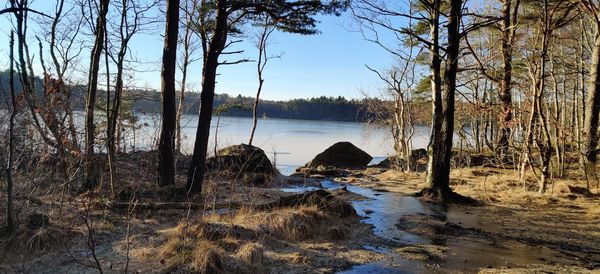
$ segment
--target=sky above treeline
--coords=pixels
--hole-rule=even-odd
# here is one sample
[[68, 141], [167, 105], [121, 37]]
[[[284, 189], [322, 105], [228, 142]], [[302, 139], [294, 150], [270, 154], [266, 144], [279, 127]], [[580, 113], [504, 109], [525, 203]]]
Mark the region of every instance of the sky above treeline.
[[[276, 32], [272, 35], [268, 48], [270, 55], [281, 55], [281, 58], [270, 60], [264, 72], [265, 81], [260, 98], [272, 100], [286, 100], [294, 98], [305, 98], [323, 96], [343, 96], [349, 98], [361, 98], [364, 91], [375, 97], [382, 86], [375, 74], [366, 69], [365, 65], [379, 69], [385, 69], [393, 65], [394, 61], [392, 57], [376, 45], [364, 39], [350, 10], [338, 17], [332, 16], [319, 16], [320, 23], [318, 27], [320, 34], [307, 36]], [[140, 62], [133, 65], [136, 71], [129, 85], [160, 90], [160, 62], [162, 54], [164, 23], [157, 23], [149, 28], [145, 33], [137, 34], [130, 43], [131, 56]], [[256, 63], [251, 62], [234, 65], [219, 66], [216, 93], [226, 93], [232, 95], [255, 96], [257, 86]], [[235, 45], [235, 50], [245, 50], [241, 54], [234, 56], [226, 56], [219, 59], [232, 61], [244, 58], [255, 60], [257, 56], [257, 50], [255, 46], [255, 34], [258, 30], [250, 26], [244, 26], [245, 37], [239, 37], [244, 41]], [[0, 70], [8, 69], [9, 56], [9, 37], [12, 26], [10, 15], [3, 14], [0, 20]], [[38, 58], [38, 50], [35, 35], [42, 35], [50, 27], [35, 22], [36, 15], [31, 14], [28, 42], [34, 58]], [[196, 91], [200, 89], [201, 75], [201, 62], [196, 62], [189, 67], [188, 78], [188, 89]], [[31, 0], [31, 8], [52, 15], [54, 11], [55, 0]], [[89, 62], [89, 53], [94, 37], [82, 36], [86, 43], [79, 61], [80, 70], [87, 69]], [[155, 15], [159, 15], [164, 6], [154, 10]], [[85, 83], [83, 71], [78, 82]], [[382, 39], [392, 39], [383, 35]], [[45, 59], [49, 59], [49, 54], [45, 54]], [[35, 63], [39, 69], [39, 59]]]

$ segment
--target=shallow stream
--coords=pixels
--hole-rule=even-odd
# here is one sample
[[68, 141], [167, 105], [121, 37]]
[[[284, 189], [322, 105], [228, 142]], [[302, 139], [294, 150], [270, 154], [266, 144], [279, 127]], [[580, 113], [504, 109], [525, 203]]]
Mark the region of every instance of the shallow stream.
[[[353, 185], [344, 185], [324, 179], [321, 183], [321, 188], [333, 190], [345, 187], [349, 191], [366, 197], [367, 199], [353, 201], [352, 203], [363, 222], [373, 226], [373, 232], [384, 240], [380, 246], [364, 246], [364, 248], [387, 255], [388, 259], [363, 265], [358, 265], [339, 273], [416, 273], [477, 272], [480, 268], [493, 267], [517, 267], [529, 264], [552, 263], [557, 260], [563, 262], [568, 259], [559, 252], [551, 249], [531, 246], [512, 240], [497, 241], [497, 237], [488, 237], [503, 229], [498, 224], [483, 223], [477, 212], [466, 207], [456, 206], [445, 206], [424, 202], [416, 198], [397, 193], [380, 191]], [[405, 231], [401, 227], [402, 218], [411, 216], [424, 217], [440, 220], [451, 227], [458, 228], [454, 233], [459, 234], [447, 237], [431, 239]], [[394, 248], [418, 245], [430, 245], [432, 244], [447, 248], [445, 258], [435, 262], [429, 262], [406, 259], [394, 252]], [[318, 189], [314, 187], [293, 187], [281, 189], [285, 191], [298, 193]], [[474, 238], [462, 238], [462, 234], [475, 234]]]

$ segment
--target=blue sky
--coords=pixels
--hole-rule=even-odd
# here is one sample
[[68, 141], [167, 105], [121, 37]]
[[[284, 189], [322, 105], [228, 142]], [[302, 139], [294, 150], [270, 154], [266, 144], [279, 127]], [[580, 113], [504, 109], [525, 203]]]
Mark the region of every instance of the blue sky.
[[[331, 16], [318, 18], [322, 21], [318, 27], [322, 33], [311, 37], [278, 32], [274, 33], [271, 40], [269, 50], [273, 54], [283, 53], [282, 59], [271, 59], [264, 73], [265, 82], [261, 99], [284, 100], [294, 98], [306, 98], [324, 95], [329, 96], [344, 96], [350, 98], [361, 98], [361, 90], [376, 95], [380, 86], [376, 76], [365, 68], [365, 64], [375, 68], [385, 69], [393, 64], [393, 59], [379, 47], [363, 39], [356, 26], [352, 15], [348, 12], [339, 17]], [[131, 44], [132, 55], [147, 62], [142, 68], [148, 72], [135, 74], [136, 85], [159, 89], [160, 85], [160, 61], [162, 49], [164, 25], [157, 25], [150, 34], [142, 34], [135, 37]], [[254, 97], [257, 85], [255, 62], [220, 67], [216, 93], [240, 94]], [[11, 26], [6, 14], [0, 20], [0, 67], [5, 70], [8, 61], [8, 37]], [[188, 78], [194, 91], [199, 89], [201, 78], [201, 62], [191, 64]], [[257, 53], [253, 42], [250, 37], [246, 42], [239, 44], [238, 48], [246, 51], [238, 57], [254, 59]], [[52, 0], [38, 0], [33, 2], [32, 8], [52, 14]], [[82, 58], [82, 66], [86, 68], [89, 49], [85, 49]], [[31, 33], [39, 31], [39, 26], [32, 26]], [[252, 27], [247, 27], [247, 31], [253, 31]]]

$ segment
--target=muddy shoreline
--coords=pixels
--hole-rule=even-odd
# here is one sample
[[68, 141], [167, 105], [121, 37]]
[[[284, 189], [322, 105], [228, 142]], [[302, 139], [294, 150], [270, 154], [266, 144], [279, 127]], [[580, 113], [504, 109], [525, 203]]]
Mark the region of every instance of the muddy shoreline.
[[[491, 272], [523, 272], [550, 271], [583, 273], [598, 271], [600, 264], [600, 238], [595, 228], [600, 226], [600, 219], [597, 210], [598, 198], [585, 195], [557, 191], [547, 196], [532, 194], [530, 198], [539, 200], [524, 204], [510, 200], [500, 200], [504, 195], [494, 177], [490, 182], [496, 183], [495, 189], [465, 192], [472, 197], [485, 202], [478, 206], [450, 205], [441, 205], [417, 199], [412, 195], [423, 186], [423, 175], [400, 173], [382, 169], [368, 169], [331, 179], [339, 183], [371, 190], [376, 195], [375, 199], [393, 195], [395, 201], [404, 201], [397, 209], [387, 203], [393, 213], [383, 217], [388, 219], [383, 231], [375, 226], [375, 233], [394, 240], [390, 245], [376, 248], [394, 254], [386, 261], [356, 267], [344, 273], [358, 273], [363, 271], [382, 272], [394, 269], [400, 272], [455, 272], [462, 273]], [[466, 179], [455, 179], [453, 188], [460, 193], [462, 189], [477, 189], [472, 184], [484, 185], [491, 175], [502, 177], [514, 171], [501, 169], [479, 167], [462, 169], [455, 173], [462, 175], [468, 172], [471, 176], [461, 176]], [[363, 211], [367, 217], [382, 220], [382, 216], [371, 216], [373, 210], [367, 207]], [[396, 261], [393, 255], [400, 255], [401, 259]]]
[[[208, 178], [201, 200], [186, 203], [175, 189], [184, 185], [185, 174], [178, 174], [176, 188], [158, 188], [152, 179], [154, 155], [141, 153], [120, 161], [120, 177], [125, 182], [114, 197], [107, 193], [97, 193], [92, 204], [88, 203], [89, 194], [67, 195], [63, 201], [62, 191], [41, 185], [37, 189], [35, 198], [26, 195], [32, 189], [20, 188], [17, 203], [22, 206], [21, 217], [25, 222], [30, 214], [42, 212], [48, 215], [50, 223], [34, 230], [24, 227], [20, 236], [3, 242], [1, 272], [64, 272], [97, 273], [89, 242], [89, 232], [82, 220], [83, 216], [93, 221], [94, 235], [93, 245], [102, 268], [108, 272], [136, 271], [157, 273], [199, 271], [219, 261], [220, 272], [254, 273], [435, 273], [574, 272], [587, 273], [598, 271], [600, 259], [600, 214], [598, 197], [570, 191], [577, 180], [558, 181], [549, 194], [542, 196], [515, 182], [514, 170], [486, 167], [461, 168], [453, 171], [451, 187], [456, 191], [481, 201], [481, 206], [439, 205], [410, 196], [424, 187], [424, 174], [399, 172], [384, 168], [336, 171], [335, 176], [315, 175], [307, 176], [279, 176], [268, 185], [259, 186], [247, 185], [245, 181], [219, 179], [218, 174]], [[314, 204], [290, 205], [260, 209], [262, 205], [268, 205], [300, 192], [325, 188], [335, 199], [352, 204], [358, 217], [342, 217], [335, 211]], [[197, 254], [215, 254], [211, 259]], [[161, 208], [157, 204], [178, 205]], [[123, 203], [119, 208], [113, 208], [116, 202]]]

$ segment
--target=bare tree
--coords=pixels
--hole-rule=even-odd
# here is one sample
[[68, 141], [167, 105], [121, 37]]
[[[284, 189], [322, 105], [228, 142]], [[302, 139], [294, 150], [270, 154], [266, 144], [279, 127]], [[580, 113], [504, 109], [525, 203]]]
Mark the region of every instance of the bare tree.
[[252, 145], [254, 137], [258, 119], [257, 112], [259, 101], [260, 95], [263, 87], [264, 81], [263, 73], [267, 64], [270, 59], [278, 57], [268, 55], [267, 46], [269, 39], [275, 28], [274, 24], [270, 21], [273, 20], [268, 16], [264, 16], [264, 21], [260, 32], [258, 36], [257, 47], [258, 51], [257, 70], [258, 84], [256, 96], [253, 105], [252, 112], [253, 118], [253, 122], [248, 144]]
[[[408, 11], [404, 12], [383, 1], [356, 1], [352, 9], [354, 16], [358, 19], [363, 37], [367, 40], [377, 45], [390, 54], [398, 64], [385, 72], [366, 66], [368, 70], [374, 72], [385, 85], [385, 96], [391, 100], [389, 104], [377, 101], [369, 105], [369, 111], [382, 120], [385, 126], [389, 126], [394, 143], [394, 148], [399, 159], [404, 159], [404, 165], [398, 165], [403, 169], [411, 171], [410, 158], [412, 148], [411, 139], [414, 132], [413, 118], [410, 107], [414, 88], [417, 80], [416, 73], [418, 62], [415, 58], [422, 53], [416, 38], [417, 33], [409, 34], [414, 28], [414, 22], [421, 23], [426, 20], [415, 13], [413, 1], [407, 1]], [[395, 38], [394, 45], [390, 45], [381, 40], [381, 32], [391, 32]], [[405, 27], [395, 26], [396, 18], [405, 18], [408, 22]], [[399, 160], [396, 164], [400, 164]]]
[[547, 69], [548, 54], [551, 46], [551, 41], [555, 31], [560, 28], [573, 19], [570, 14], [575, 5], [564, 0], [551, 1], [549, 0], [541, 0], [541, 5], [540, 14], [537, 18], [540, 30], [534, 42], [538, 45], [539, 50], [535, 52], [529, 63], [529, 75], [533, 83], [531, 87], [532, 91], [531, 110], [525, 138], [521, 168], [521, 180], [523, 180], [526, 168], [526, 164], [532, 162], [532, 147], [534, 142], [539, 151], [541, 166], [541, 172], [538, 191], [541, 193], [545, 192], [550, 172], [550, 163], [554, 146], [550, 133], [544, 101], [544, 93], [546, 89]]
[[441, 1], [435, 0], [432, 8], [432, 19], [430, 25], [430, 35], [432, 44], [430, 52], [432, 56], [431, 64], [432, 76], [432, 92], [433, 116], [431, 137], [428, 149], [429, 159], [427, 181], [431, 188], [425, 190], [422, 194], [431, 195], [444, 199], [449, 198], [453, 193], [449, 186], [450, 162], [452, 151], [454, 127], [454, 121], [456, 82], [461, 35], [459, 30], [462, 11], [462, 0], [451, 0], [447, 26], [447, 30], [446, 63], [443, 76], [444, 89], [441, 88], [441, 64], [439, 42], [439, 31], [438, 27], [439, 21], [439, 10], [441, 5]]
[[[78, 16], [73, 16], [72, 12], [73, 8], [65, 10], [65, 0], [56, 0], [54, 18], [52, 19], [48, 42], [49, 44], [49, 51], [56, 76], [60, 83], [66, 83], [65, 75], [70, 68], [71, 70], [74, 60], [78, 58], [83, 48], [80, 43], [76, 43], [84, 19]], [[78, 142], [78, 138], [73, 114], [71, 90], [63, 84], [64, 90], [61, 92], [65, 93], [65, 113], [67, 117], [68, 128], [74, 149], [79, 149]]]
[[179, 64], [179, 68], [182, 73], [182, 78], [180, 83], [180, 87], [177, 110], [176, 125], [176, 151], [181, 152], [182, 133], [181, 132], [181, 120], [182, 116], [185, 112], [185, 93], [187, 90], [188, 67], [193, 63], [200, 59], [193, 57], [196, 51], [199, 49], [200, 45], [197, 39], [197, 32], [202, 30], [195, 30], [194, 27], [203, 23], [195, 24], [194, 20], [194, 16], [197, 12], [198, 4], [197, 0], [185, 0], [185, 4], [182, 8], [185, 16], [183, 28], [184, 29], [183, 33], [179, 39], [182, 51], [181, 59]]
[[[109, 49], [105, 50], [116, 65], [116, 73], [113, 100], [107, 100], [107, 142], [108, 162], [110, 174], [110, 187], [114, 191], [116, 177], [115, 155], [117, 148], [116, 142], [117, 140], [117, 127], [119, 120], [124, 88], [124, 70], [126, 62], [126, 57], [129, 51], [129, 44], [134, 35], [144, 30], [154, 21], [147, 14], [149, 10], [153, 8], [157, 2], [153, 1], [143, 3], [137, 0], [122, 0], [117, 2], [113, 2], [120, 13], [118, 26], [113, 29], [111, 33], [116, 33], [116, 39], [118, 42], [116, 54]], [[107, 96], [110, 99], [110, 94], [107, 89]], [[109, 40], [109, 35], [106, 40]]]
[[584, 136], [585, 140], [584, 146], [583, 158], [586, 174], [596, 177], [595, 170], [595, 165], [597, 161], [598, 147], [598, 129], [600, 118], [600, 29], [600, 2], [596, 0], [580, 0], [580, 4], [586, 13], [592, 20], [595, 34], [593, 47], [593, 51], [591, 57], [590, 74], [588, 80], [589, 83], [587, 93], [588, 97], [585, 106]]
[[503, 0], [502, 11], [501, 31], [502, 31], [501, 45], [502, 53], [502, 74], [500, 82], [499, 97], [502, 104], [502, 112], [500, 124], [501, 128], [501, 132], [497, 150], [500, 154], [500, 158], [505, 158], [508, 152], [509, 140], [511, 135], [512, 109], [512, 62], [513, 50], [515, 42], [515, 36], [518, 24], [518, 15], [520, 4], [520, 0]]
[[95, 24], [93, 27], [95, 37], [94, 44], [91, 53], [88, 80], [86, 101], [85, 108], [85, 166], [86, 176], [83, 187], [85, 189], [91, 189], [96, 187], [100, 183], [99, 180], [98, 168], [95, 164], [95, 155], [94, 151], [95, 137], [94, 113], [96, 101], [96, 96], [98, 88], [98, 79], [100, 60], [101, 55], [105, 41], [105, 35], [106, 21], [109, 5], [109, 0], [100, 0], [98, 13]]
[[15, 230], [16, 226], [13, 204], [13, 181], [12, 177], [15, 148], [15, 138], [14, 134], [15, 120], [17, 113], [17, 105], [15, 93], [14, 76], [14, 32], [11, 31], [10, 40], [10, 63], [9, 84], [11, 104], [8, 132], [8, 153], [5, 173], [6, 179], [7, 194], [6, 207], [6, 217], [5, 230], [10, 233]]

